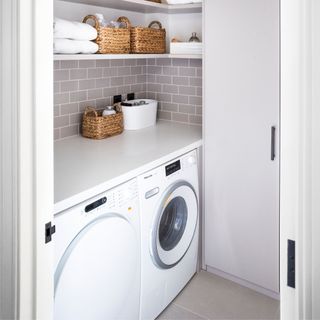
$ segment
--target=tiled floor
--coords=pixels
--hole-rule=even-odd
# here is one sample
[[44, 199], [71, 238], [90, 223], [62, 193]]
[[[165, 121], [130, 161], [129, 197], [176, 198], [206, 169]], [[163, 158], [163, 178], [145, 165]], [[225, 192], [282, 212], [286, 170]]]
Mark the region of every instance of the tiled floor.
[[209, 273], [202, 271], [194, 277], [186, 287], [173, 302], [156, 320], [180, 320], [203, 319], [210, 320], [225, 319], [246, 319], [255, 320], [276, 319], [280, 318], [280, 310], [279, 301], [273, 299], [258, 293], [252, 290]]

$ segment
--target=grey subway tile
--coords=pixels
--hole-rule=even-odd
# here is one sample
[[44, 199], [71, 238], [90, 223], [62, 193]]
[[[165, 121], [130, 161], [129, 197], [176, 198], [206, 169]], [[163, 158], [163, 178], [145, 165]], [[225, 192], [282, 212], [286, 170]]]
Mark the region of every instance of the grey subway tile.
[[156, 99], [156, 93], [152, 92], [146, 92], [146, 98], [149, 99]]
[[182, 76], [194, 77], [196, 74], [196, 70], [195, 68], [185, 67], [180, 67], [179, 70], [179, 75]]
[[60, 105], [54, 105], [54, 117], [56, 117], [60, 115]]
[[188, 114], [178, 113], [172, 113], [172, 120], [177, 122], [181, 122], [188, 123], [189, 119], [189, 118]]
[[202, 66], [202, 59], [190, 59], [189, 64], [190, 67], [197, 67], [201, 68]]
[[77, 113], [78, 111], [78, 103], [72, 103], [68, 104], [62, 104], [60, 107], [60, 114], [63, 115]]
[[83, 69], [71, 69], [70, 72], [70, 79], [86, 79], [87, 77], [87, 69], [81, 68]]
[[60, 82], [54, 82], [54, 93], [59, 93], [60, 91]]
[[77, 125], [81, 124], [83, 116], [83, 113], [78, 113], [70, 115], [70, 125], [79, 124]]
[[179, 90], [177, 89], [180, 88], [176, 85], [164, 84], [163, 87], [162, 91], [165, 93], [178, 93]]
[[174, 112], [178, 112], [178, 104], [171, 103], [167, 103], [163, 102], [162, 104], [161, 102], [161, 110]]
[[179, 94], [188, 95], [195, 95], [196, 91], [196, 88], [195, 87], [187, 86], [180, 86], [179, 89]]
[[154, 92], [161, 92], [162, 90], [162, 85], [157, 83], [153, 84], [154, 83], [148, 83], [147, 86], [147, 91]]
[[124, 84], [124, 78], [122, 77], [112, 77], [111, 80], [111, 86], [120, 86]]
[[65, 70], [55, 70], [54, 73], [54, 81], [58, 81], [69, 80], [69, 70], [67, 69]]
[[172, 65], [175, 66], [183, 66], [188, 67], [189, 65], [189, 60], [187, 59], [172, 59]]
[[198, 77], [200, 78], [191, 77], [190, 76], [189, 81], [190, 86], [193, 86], [202, 87], [202, 78]]
[[196, 73], [197, 77], [202, 77], [202, 69], [201, 68], [197, 68], [197, 72]]
[[172, 97], [171, 94], [163, 93], [156, 93], [156, 97], [158, 101], [166, 102], [170, 102], [172, 101]]
[[60, 68], [63, 69], [69, 69], [78, 68], [79, 64], [79, 61], [77, 60], [63, 60], [61, 61], [60, 62]]
[[126, 59], [125, 62], [125, 66], [136, 66], [137, 64], [137, 59]]
[[87, 91], [77, 91], [73, 92], [70, 92], [70, 102], [75, 102], [84, 101], [88, 99], [87, 96]]
[[156, 60], [153, 58], [148, 58], [147, 61], [147, 65], [150, 66], [154, 66], [156, 64]]
[[123, 66], [124, 64], [124, 60], [122, 59], [117, 59], [115, 60], [111, 60], [110, 63], [111, 67], [115, 66], [115, 67], [119, 66]]
[[156, 78], [156, 82], [166, 84], [170, 84], [172, 83], [172, 79], [171, 76], [169, 76], [157, 75]]
[[110, 87], [110, 78], [100, 78], [102, 79], [97, 79], [95, 80], [96, 86], [96, 88], [101, 88]]
[[54, 128], [58, 128], [68, 126], [69, 124], [69, 115], [65, 115], [63, 116], [59, 116], [54, 118]]
[[147, 79], [147, 75], [137, 75], [136, 78], [136, 82], [139, 83], [146, 83]]
[[159, 110], [157, 113], [158, 119], [163, 120], [171, 120], [171, 112], [163, 111]]
[[71, 80], [67, 81], [62, 81], [60, 84], [60, 91], [63, 92], [71, 91], [75, 91], [79, 89], [79, 82], [76, 80]]
[[190, 96], [189, 99], [189, 104], [198, 105], [198, 106], [202, 106], [202, 97], [196, 96]]
[[148, 66], [147, 69], [148, 74], [161, 74], [162, 72], [162, 67], [160, 66]]
[[118, 76], [127, 76], [131, 74], [131, 70], [130, 66], [126, 66], [124, 67], [118, 67]]
[[142, 74], [142, 66], [133, 66], [135, 67], [130, 67], [131, 69], [131, 74], [133, 75], [137, 75]]
[[131, 91], [134, 92], [140, 92], [144, 90], [142, 89], [144, 89], [142, 84], [133, 84], [135, 85], [131, 85]]
[[171, 60], [173, 59], [167, 58], [157, 58], [156, 60], [156, 64], [159, 66], [171, 66]]
[[101, 88], [97, 89], [92, 89], [88, 90], [88, 92], [87, 99], [89, 100], [101, 98], [103, 97], [103, 89]]
[[82, 90], [91, 89], [95, 88], [95, 80], [91, 79], [88, 79], [84, 80], [79, 80], [79, 89]]
[[196, 114], [198, 115], [202, 115], [203, 109], [201, 106], [196, 106]]
[[182, 113], [195, 114], [196, 108], [195, 106], [191, 105], [180, 104], [179, 107], [179, 112]]
[[58, 104], [67, 103], [69, 102], [69, 93], [56, 93], [58, 94], [54, 94], [54, 104]]
[[79, 63], [79, 68], [94, 68], [96, 65], [96, 60], [80, 60]]
[[136, 83], [136, 77], [138, 76], [131, 75], [124, 78], [124, 84], [129, 85], [127, 84], [132, 84]]
[[166, 75], [178, 75], [178, 72], [179, 68], [177, 67], [168, 67], [164, 66], [163, 69], [163, 74]]
[[109, 105], [109, 102], [110, 100], [106, 98], [101, 98], [103, 99], [97, 99], [96, 102], [96, 108], [99, 109], [105, 108], [105, 107]]
[[103, 96], [106, 97], [113, 96], [117, 94], [116, 89], [117, 88], [112, 87], [114, 88], [104, 88], [103, 91]]
[[184, 95], [172, 95], [172, 102], [184, 104], [187, 104], [189, 100], [189, 97]]
[[118, 74], [118, 68], [116, 67], [112, 67], [108, 68], [104, 68], [103, 71], [103, 76], [106, 77], [110, 77], [117, 76]]
[[88, 71], [88, 79], [91, 79], [102, 78], [103, 73], [103, 69], [101, 68], [89, 68]]
[[145, 66], [147, 63], [146, 59], [137, 59], [137, 65], [141, 66]]
[[96, 66], [97, 68], [102, 67], [110, 67], [110, 60], [96, 60]]
[[187, 77], [176, 77], [174, 76], [172, 80], [172, 83], [178, 85], [189, 85], [189, 78]]
[[156, 76], [152, 74], [147, 74], [147, 84], [151, 83], [155, 83], [156, 81]]
[[125, 95], [130, 92], [132, 92], [131, 86], [129, 85], [125, 85], [127, 86], [121, 86], [117, 87], [117, 89], [116, 93], [119, 95], [122, 94], [120, 95]]
[[74, 136], [79, 134], [79, 125], [73, 125], [68, 127], [62, 128], [60, 130], [61, 138], [64, 138]]
[[202, 124], [202, 116], [200, 115], [189, 115], [189, 122], [193, 124]]
[[197, 89], [197, 93], [196, 91], [197, 96], [202, 96], [202, 87], [198, 87]]
[[54, 140], [59, 140], [60, 138], [60, 130], [61, 129], [57, 128], [55, 129], [54, 130]]
[[55, 70], [60, 69], [60, 60], [56, 60], [58, 61], [54, 61], [53, 64], [53, 69]]

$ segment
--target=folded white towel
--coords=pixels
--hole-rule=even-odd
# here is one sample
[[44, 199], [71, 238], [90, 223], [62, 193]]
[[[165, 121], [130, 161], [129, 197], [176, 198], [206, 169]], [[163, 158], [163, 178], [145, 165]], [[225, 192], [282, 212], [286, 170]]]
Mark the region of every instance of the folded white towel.
[[59, 18], [55, 18], [54, 21], [53, 28], [54, 26], [54, 38], [70, 39], [79, 40], [92, 40], [96, 39], [97, 35], [97, 32], [95, 28], [88, 24], [84, 23], [77, 22], [65, 20]]
[[97, 44], [93, 42], [89, 41], [74, 40], [66, 39], [54, 39], [54, 43], [53, 48], [54, 53], [65, 54], [76, 54], [80, 53], [87, 54], [92, 54], [97, 52], [99, 48]]

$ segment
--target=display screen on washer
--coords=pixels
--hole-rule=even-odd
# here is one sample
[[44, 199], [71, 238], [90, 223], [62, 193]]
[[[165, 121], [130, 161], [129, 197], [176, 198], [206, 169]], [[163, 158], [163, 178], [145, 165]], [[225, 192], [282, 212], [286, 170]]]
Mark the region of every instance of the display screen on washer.
[[102, 198], [90, 204], [85, 207], [85, 211], [86, 213], [91, 211], [104, 204], [107, 202], [107, 198], [105, 197]]
[[180, 160], [179, 160], [175, 162], [170, 164], [165, 167], [166, 172], [166, 176], [168, 176], [181, 169], [181, 165]]

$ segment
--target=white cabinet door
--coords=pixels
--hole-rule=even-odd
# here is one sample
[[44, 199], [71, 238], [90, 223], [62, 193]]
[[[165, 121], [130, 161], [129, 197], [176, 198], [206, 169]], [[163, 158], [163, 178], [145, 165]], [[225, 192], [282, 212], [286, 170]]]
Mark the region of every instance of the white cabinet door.
[[[206, 0], [205, 5], [204, 21], [205, 31], [205, 60], [204, 64], [205, 76], [204, 147], [205, 183], [205, 264], [209, 267], [265, 289], [276, 295], [279, 291], [279, 109], [279, 0]], [[275, 159], [271, 161], [271, 129], [275, 126]]]

